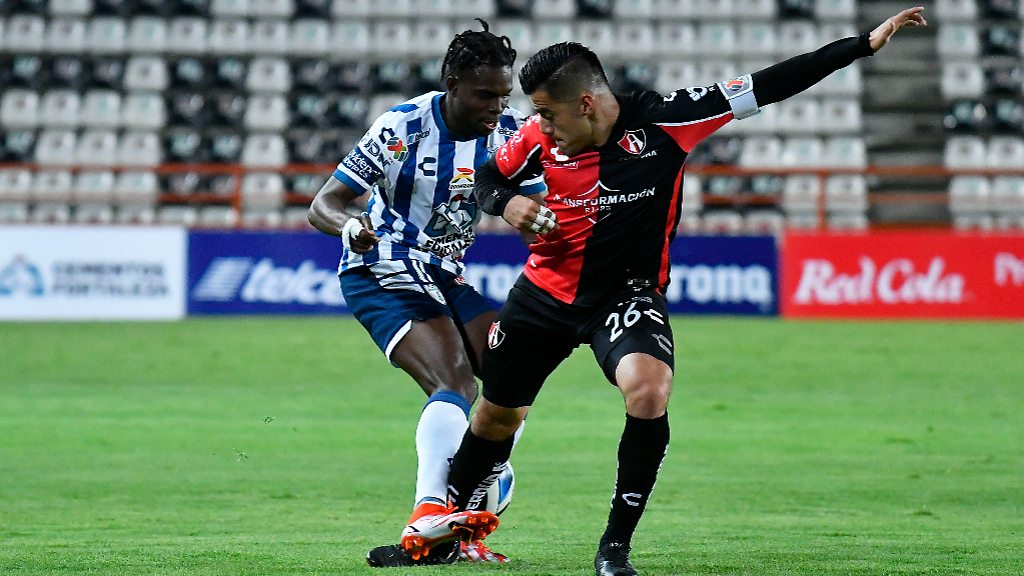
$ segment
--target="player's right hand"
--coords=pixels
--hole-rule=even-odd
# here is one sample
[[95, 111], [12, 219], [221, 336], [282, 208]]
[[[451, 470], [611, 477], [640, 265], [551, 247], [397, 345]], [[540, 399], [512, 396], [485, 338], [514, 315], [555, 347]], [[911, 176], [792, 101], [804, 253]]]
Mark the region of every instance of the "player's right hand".
[[515, 228], [521, 231], [542, 234], [558, 230], [559, 226], [555, 214], [548, 208], [526, 196], [517, 195], [507, 203], [502, 216], [505, 221]]
[[[368, 216], [363, 213], [358, 216], [350, 218], [342, 232], [342, 239], [345, 247], [359, 254], [365, 254], [372, 250], [379, 241], [378, 237], [375, 235], [372, 223]], [[353, 225], [348, 223], [353, 221]]]

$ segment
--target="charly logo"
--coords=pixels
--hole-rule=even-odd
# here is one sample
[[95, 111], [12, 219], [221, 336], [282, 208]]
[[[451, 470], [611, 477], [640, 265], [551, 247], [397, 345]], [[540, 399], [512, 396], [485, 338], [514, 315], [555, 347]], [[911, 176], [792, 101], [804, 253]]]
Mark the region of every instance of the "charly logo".
[[646, 145], [646, 136], [643, 129], [627, 130], [622, 138], [618, 142], [619, 146], [623, 148], [627, 152], [633, 155], [639, 155], [644, 149]]
[[488, 346], [490, 349], [494, 349], [501, 345], [505, 338], [505, 334], [500, 327], [500, 321], [492, 323], [488, 335]]
[[44, 289], [42, 276], [37, 266], [29, 261], [23, 255], [16, 255], [10, 263], [0, 269], [0, 296], [11, 296], [19, 294], [33, 296], [40, 296], [44, 295]]

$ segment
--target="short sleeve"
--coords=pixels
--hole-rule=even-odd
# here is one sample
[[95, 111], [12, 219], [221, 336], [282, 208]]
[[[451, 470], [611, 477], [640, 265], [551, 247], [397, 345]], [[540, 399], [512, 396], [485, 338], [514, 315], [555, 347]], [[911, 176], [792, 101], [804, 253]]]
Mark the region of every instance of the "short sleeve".
[[341, 161], [334, 172], [333, 176], [358, 194], [363, 194], [379, 181], [386, 178], [387, 172], [393, 160], [402, 160], [404, 144], [395, 124], [401, 115], [392, 110], [378, 118], [350, 152]]
[[535, 115], [526, 120], [519, 130], [500, 147], [495, 154], [496, 163], [503, 176], [512, 179], [524, 176], [524, 171], [530, 163], [531, 158], [541, 149], [541, 135], [538, 116]]

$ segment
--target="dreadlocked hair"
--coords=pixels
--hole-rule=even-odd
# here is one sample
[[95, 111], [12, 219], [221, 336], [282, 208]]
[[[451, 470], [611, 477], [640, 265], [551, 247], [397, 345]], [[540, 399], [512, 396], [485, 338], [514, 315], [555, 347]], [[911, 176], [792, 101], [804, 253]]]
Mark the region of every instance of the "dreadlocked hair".
[[597, 55], [587, 47], [575, 42], [562, 42], [547, 47], [533, 55], [525, 64], [519, 74], [520, 85], [524, 93], [529, 95], [542, 88], [556, 101], [569, 101], [585, 90], [594, 90], [608, 85], [607, 77]]
[[458, 71], [469, 70], [484, 66], [505, 67], [513, 67], [517, 54], [516, 50], [512, 48], [510, 39], [506, 36], [497, 36], [489, 31], [489, 24], [482, 19], [476, 18], [483, 27], [483, 31], [467, 30], [455, 36], [449, 46], [442, 63], [441, 70], [441, 79], [442, 85], [448, 77], [456, 75]]

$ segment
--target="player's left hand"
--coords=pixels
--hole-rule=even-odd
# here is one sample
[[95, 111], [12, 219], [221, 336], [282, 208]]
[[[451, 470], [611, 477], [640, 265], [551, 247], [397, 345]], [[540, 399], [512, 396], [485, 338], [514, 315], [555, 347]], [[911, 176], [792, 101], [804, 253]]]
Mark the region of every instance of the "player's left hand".
[[531, 232], [539, 234], [544, 234], [558, 229], [557, 217], [549, 208], [526, 196], [517, 195], [508, 202], [502, 215], [503, 219], [518, 230], [525, 232]]
[[881, 24], [869, 34], [869, 43], [872, 49], [876, 52], [888, 43], [889, 39], [899, 30], [905, 26], [927, 26], [927, 23], [922, 14], [924, 7], [920, 6], [904, 10], [898, 14], [891, 17]]

